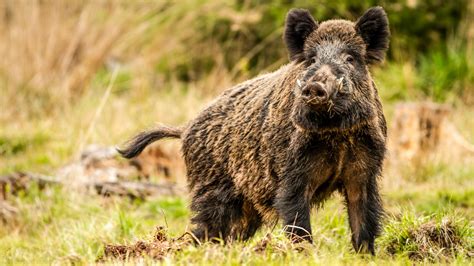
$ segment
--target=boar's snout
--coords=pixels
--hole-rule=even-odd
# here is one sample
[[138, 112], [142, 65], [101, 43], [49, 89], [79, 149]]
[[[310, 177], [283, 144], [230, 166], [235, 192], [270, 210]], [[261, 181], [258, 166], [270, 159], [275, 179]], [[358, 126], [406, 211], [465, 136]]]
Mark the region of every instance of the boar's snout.
[[298, 80], [297, 82], [300, 89], [300, 96], [303, 101], [311, 105], [323, 105], [335, 99], [338, 93], [343, 87], [343, 78], [337, 78], [329, 66], [324, 65], [314, 72], [310, 71], [309, 72], [303, 83]]
[[327, 101], [329, 97], [329, 89], [326, 85], [326, 84], [319, 82], [313, 82], [308, 84], [302, 89], [301, 96], [303, 100], [309, 103], [323, 103]]

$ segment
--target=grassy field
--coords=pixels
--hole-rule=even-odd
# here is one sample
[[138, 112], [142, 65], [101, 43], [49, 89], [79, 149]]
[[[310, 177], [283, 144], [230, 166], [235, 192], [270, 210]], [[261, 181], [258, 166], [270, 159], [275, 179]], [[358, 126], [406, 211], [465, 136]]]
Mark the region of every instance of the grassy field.
[[[388, 165], [382, 183], [382, 192], [387, 212], [383, 234], [377, 241], [377, 254], [376, 258], [353, 254], [350, 243], [346, 213], [340, 197], [336, 195], [324, 205], [322, 209], [313, 211], [313, 232], [315, 244], [297, 248], [286, 241], [279, 227], [262, 229], [255, 238], [248, 242], [229, 245], [207, 244], [201, 247], [187, 246], [181, 251], [167, 255], [161, 262], [172, 264], [179, 263], [213, 264], [222, 263], [229, 265], [243, 264], [277, 264], [297, 263], [306, 265], [317, 264], [352, 264], [381, 263], [410, 264], [413, 257], [419, 252], [422, 260], [466, 264], [471, 262], [474, 240], [474, 165], [463, 162], [432, 162], [401, 169]], [[168, 198], [146, 201], [137, 201], [116, 197], [106, 198], [90, 193], [72, 192], [59, 187], [49, 188], [41, 191], [34, 187], [30, 192], [9, 199], [20, 211], [16, 218], [0, 227], [0, 242], [1, 264], [28, 263], [32, 262], [57, 263], [93, 262], [103, 254], [105, 244], [132, 244], [137, 240], [151, 240], [156, 226], [165, 226], [170, 237], [178, 237], [186, 231], [189, 219], [188, 202], [187, 198]], [[92, 97], [58, 118], [42, 119], [30, 124], [16, 124], [4, 128], [2, 149], [9, 149], [9, 156], [2, 156], [2, 172], [7, 173], [18, 169], [53, 174], [55, 168], [73, 158], [76, 147], [80, 146], [97, 110], [93, 108], [100, 101], [100, 97]], [[168, 92], [148, 94], [141, 100], [112, 96], [108, 100], [94, 125], [87, 142], [115, 145], [122, 142], [135, 130], [158, 121], [177, 124], [186, 120], [208, 101], [195, 93]], [[447, 219], [456, 233], [451, 237], [461, 240], [453, 250], [442, 251], [432, 242], [432, 249], [421, 251], [412, 233], [423, 224], [434, 222], [438, 230]], [[473, 109], [465, 107], [455, 111], [455, 122], [470, 141], [474, 142], [473, 122], [470, 118], [474, 113]], [[175, 151], [180, 147], [177, 141], [165, 142], [163, 146], [171, 151]], [[262, 251], [258, 248], [270, 232], [273, 237], [269, 245]], [[174, 176], [181, 184], [184, 176]], [[89, 119], [70, 119], [78, 115]], [[193, 106], [196, 110], [189, 110], [184, 106]]]
[[[79, 157], [87, 144], [119, 145], [136, 132], [157, 122], [179, 126], [192, 118], [224, 89], [256, 74], [273, 70], [286, 62], [281, 40], [282, 19], [266, 27], [271, 29], [251, 49], [233, 43], [245, 43], [253, 33], [247, 30], [258, 25], [262, 9], [243, 8], [238, 10], [222, 1], [187, 1], [183, 4], [156, 4], [152, 6], [115, 1], [108, 4], [98, 4], [94, 1], [77, 1], [70, 5], [57, 1], [45, 1], [52, 4], [6, 1], [0, 7], [13, 13], [11, 20], [4, 19], [0, 24], [0, 54], [5, 59], [0, 61], [0, 176], [22, 171], [54, 175], [59, 167]], [[474, 164], [467, 160], [426, 160], [414, 165], [386, 165], [381, 185], [386, 212], [383, 234], [377, 240], [376, 257], [355, 254], [351, 246], [346, 212], [340, 196], [335, 194], [321, 209], [313, 210], [312, 219], [314, 244], [291, 244], [284, 237], [281, 226], [262, 228], [255, 237], [246, 243], [185, 245], [178, 252], [173, 250], [158, 260], [147, 257], [126, 259], [130, 263], [257, 265], [367, 265], [433, 263], [471, 264], [474, 256]], [[19, 211], [14, 218], [0, 222], [0, 265], [29, 264], [91, 264], [103, 256], [105, 244], [133, 244], [140, 240], [152, 241], [157, 226], [165, 226], [168, 237], [179, 237], [187, 230], [189, 223], [188, 198], [182, 197], [136, 200], [118, 197], [105, 197], [54, 186], [41, 190], [34, 185], [27, 191], [6, 200]], [[450, 119], [468, 141], [474, 144], [474, 84], [473, 57], [454, 41], [449, 41], [449, 51], [460, 51], [446, 55], [428, 54], [420, 62], [391, 60], [373, 70], [390, 124], [396, 103], [400, 101], [434, 100], [446, 102], [454, 107]], [[219, 29], [207, 25], [217, 25], [224, 17], [230, 19], [231, 34], [222, 42]], [[178, 154], [180, 141], [165, 141], [161, 146], [170, 153]], [[183, 186], [185, 178], [181, 170], [175, 170], [172, 179]], [[195, 28], [189, 26], [194, 20], [209, 36], [197, 36]], [[121, 260], [109, 258], [105, 262], [121, 264]], [[233, 51], [238, 59], [228, 58], [227, 51]], [[430, 81], [450, 88], [444, 91]], [[274, 52], [261, 52], [270, 46]], [[208, 62], [205, 56], [212, 56], [212, 62]]]

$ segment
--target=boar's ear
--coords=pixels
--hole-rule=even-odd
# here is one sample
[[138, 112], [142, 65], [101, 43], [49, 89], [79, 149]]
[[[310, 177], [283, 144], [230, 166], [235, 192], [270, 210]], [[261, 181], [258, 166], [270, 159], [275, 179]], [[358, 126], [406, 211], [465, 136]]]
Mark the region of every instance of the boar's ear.
[[302, 9], [291, 9], [288, 13], [286, 19], [284, 37], [284, 41], [287, 47], [289, 54], [290, 60], [295, 60], [299, 61], [303, 59], [302, 54], [304, 48], [304, 44], [306, 39], [312, 31], [313, 32], [317, 27], [317, 23], [310, 14], [308, 10]]
[[389, 25], [387, 15], [382, 7], [374, 7], [369, 9], [360, 17], [356, 23], [356, 30], [358, 33], [364, 40], [367, 46], [366, 53], [367, 51], [366, 58], [367, 63], [371, 64], [383, 61], [385, 54], [386, 50], [388, 49], [390, 32], [389, 29]]

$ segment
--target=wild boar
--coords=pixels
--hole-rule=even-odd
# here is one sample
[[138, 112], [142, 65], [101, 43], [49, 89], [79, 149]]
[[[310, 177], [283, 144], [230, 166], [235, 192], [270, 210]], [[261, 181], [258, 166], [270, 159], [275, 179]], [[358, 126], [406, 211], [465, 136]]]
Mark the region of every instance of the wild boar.
[[330, 20], [317, 23], [306, 9], [291, 9], [287, 15], [284, 36], [284, 41], [289, 53], [290, 62], [274, 72], [258, 76], [225, 91], [193, 120], [183, 127], [177, 128], [163, 126], [138, 134], [121, 153], [127, 159], [137, 155], [150, 143], [166, 137], [181, 138], [191, 199], [193, 232], [199, 240], [218, 238], [226, 240], [237, 239], [245, 240], [251, 237], [263, 223], [282, 220], [286, 232], [294, 241], [305, 240], [312, 242], [310, 211], [313, 206], [319, 205], [335, 191], [339, 191], [345, 199], [352, 233], [352, 243], [356, 251], [374, 252], [374, 240], [380, 232], [380, 221], [383, 211], [378, 185], [386, 149], [386, 123], [377, 90], [369, 71], [369, 66], [383, 61], [388, 45], [390, 35], [387, 16], [381, 6], [368, 9], [356, 22], [344, 20]]

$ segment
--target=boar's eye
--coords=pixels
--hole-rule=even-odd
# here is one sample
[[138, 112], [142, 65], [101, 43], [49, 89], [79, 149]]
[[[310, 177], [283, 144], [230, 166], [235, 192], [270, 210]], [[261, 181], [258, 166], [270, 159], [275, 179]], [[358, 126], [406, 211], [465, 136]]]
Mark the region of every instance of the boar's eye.
[[348, 55], [345, 60], [346, 62], [352, 64], [354, 61], [354, 57], [350, 55]]
[[310, 64], [312, 64], [316, 63], [316, 58], [314, 57], [313, 56], [310, 60]]

